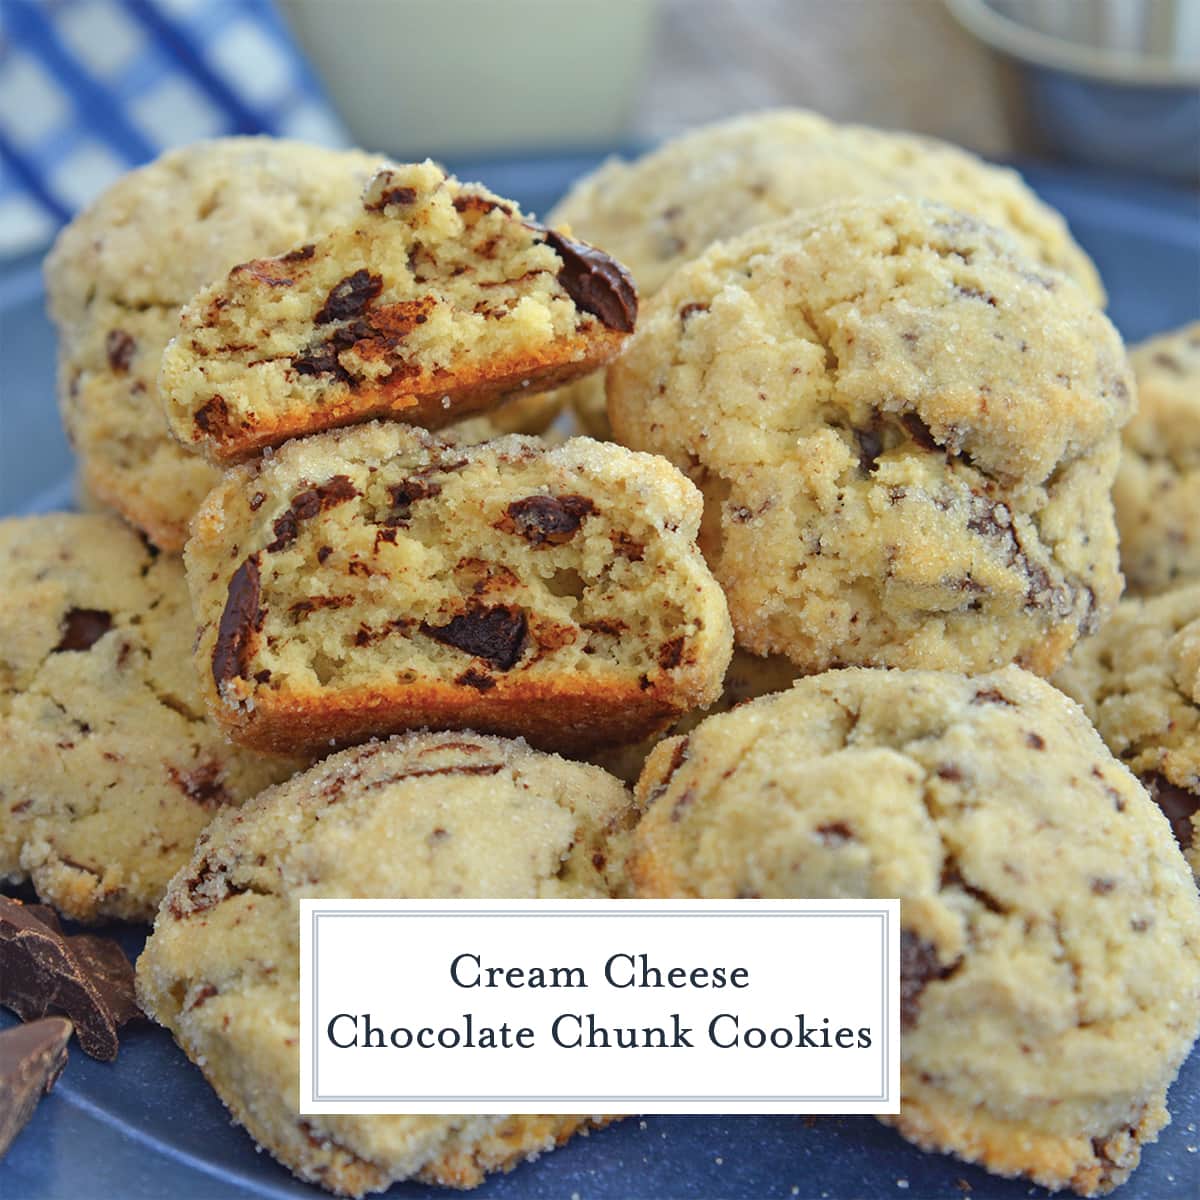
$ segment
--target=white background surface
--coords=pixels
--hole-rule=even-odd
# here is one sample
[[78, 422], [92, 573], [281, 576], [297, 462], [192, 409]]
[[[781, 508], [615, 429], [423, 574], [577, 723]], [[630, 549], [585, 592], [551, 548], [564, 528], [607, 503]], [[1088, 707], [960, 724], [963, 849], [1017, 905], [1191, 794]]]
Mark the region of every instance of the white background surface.
[[[898, 1111], [898, 901], [303, 901], [301, 916], [301, 1113], [654, 1113], [837, 1113]], [[476, 1026], [531, 1027], [535, 1042], [530, 1048], [337, 1048], [327, 1037], [330, 1020], [339, 1013], [366, 1014], [381, 1029], [464, 1028], [467, 1012]], [[689, 1048], [560, 1047], [550, 1035], [554, 1019], [564, 1013], [592, 1014], [602, 1027], [672, 1026], [672, 1013], [691, 1029]], [[748, 968], [747, 988], [614, 988], [605, 980], [604, 962], [614, 953], [644, 954], [665, 973], [670, 967]], [[717, 1046], [708, 1038], [709, 1023], [720, 1013], [737, 1014], [742, 1034], [750, 1027], [796, 1029], [802, 1013], [808, 1028], [870, 1028], [871, 1047]], [[450, 978], [450, 962], [460, 953], [478, 954], [485, 967], [582, 967], [586, 988], [459, 987]], [[338, 1023], [338, 1041], [349, 1041], [349, 1021]], [[719, 1027], [725, 1042], [733, 1024], [725, 1019]]]

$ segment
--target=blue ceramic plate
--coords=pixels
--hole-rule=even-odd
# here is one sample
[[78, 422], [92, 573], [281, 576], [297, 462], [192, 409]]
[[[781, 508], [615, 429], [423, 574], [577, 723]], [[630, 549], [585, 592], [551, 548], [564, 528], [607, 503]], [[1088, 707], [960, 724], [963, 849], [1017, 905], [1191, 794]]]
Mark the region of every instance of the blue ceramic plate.
[[[888, 1197], [1007, 1200], [1048, 1195], [1024, 1182], [999, 1180], [949, 1158], [921, 1153], [870, 1118], [737, 1117], [659, 1117], [626, 1120], [486, 1184], [473, 1195], [490, 1200], [617, 1200], [664, 1197], [865, 1200]], [[292, 1178], [234, 1125], [204, 1081], [160, 1029], [144, 1027], [129, 1031], [116, 1064], [100, 1064], [75, 1051], [61, 1081], [0, 1165], [0, 1196], [13, 1200], [46, 1200], [81, 1196], [184, 1199], [323, 1196]], [[1200, 208], [1195, 196], [1116, 177], [1037, 168], [1026, 172], [1032, 185], [1067, 216], [1078, 239], [1094, 257], [1110, 291], [1112, 318], [1130, 341], [1200, 317]], [[36, 262], [0, 274], [0, 512], [27, 511], [69, 506], [71, 462], [54, 407], [52, 333], [45, 318]], [[1118, 1194], [1122, 1200], [1194, 1200], [1200, 1192], [1200, 1051], [1185, 1066], [1170, 1095], [1174, 1122], [1144, 1155], [1142, 1167]], [[462, 174], [479, 179], [543, 213], [571, 179], [593, 164], [584, 158], [548, 161], [456, 164]], [[387, 1194], [395, 1200], [449, 1195], [423, 1186], [399, 1185]], [[131, 954], [141, 947], [142, 930], [121, 931]]]

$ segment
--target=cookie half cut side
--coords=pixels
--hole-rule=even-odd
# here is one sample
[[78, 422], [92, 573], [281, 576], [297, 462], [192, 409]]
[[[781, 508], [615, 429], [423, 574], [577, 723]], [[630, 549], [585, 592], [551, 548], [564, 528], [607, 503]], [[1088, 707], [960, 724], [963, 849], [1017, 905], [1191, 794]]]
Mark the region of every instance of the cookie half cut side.
[[198, 664], [212, 713], [233, 739], [251, 747], [322, 747], [420, 727], [468, 729], [525, 737], [537, 747], [577, 753], [646, 736], [683, 712], [716, 700], [733, 641], [725, 600], [695, 545], [702, 503], [695, 487], [663, 459], [580, 438], [551, 449], [533, 439], [513, 435], [480, 445], [396, 423], [376, 423], [293, 441], [273, 455], [231, 471], [200, 509], [185, 555], [198, 633]]
[[428, 162], [380, 169], [368, 184], [357, 219], [279, 257], [245, 263], [195, 297], [182, 314], [180, 332], [163, 357], [160, 381], [170, 427], [178, 441], [218, 462], [238, 461], [291, 437], [387, 415], [435, 428], [513, 396], [545, 389], [587, 373], [612, 358], [635, 326], [637, 303], [634, 285], [623, 267], [605, 254], [526, 219], [515, 205], [474, 184], [464, 184]]

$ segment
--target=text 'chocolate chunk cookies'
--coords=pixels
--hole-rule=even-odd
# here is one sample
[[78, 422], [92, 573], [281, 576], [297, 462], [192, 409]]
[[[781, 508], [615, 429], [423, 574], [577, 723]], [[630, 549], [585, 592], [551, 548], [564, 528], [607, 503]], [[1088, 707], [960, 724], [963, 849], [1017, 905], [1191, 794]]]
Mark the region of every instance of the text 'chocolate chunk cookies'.
[[430, 162], [381, 170], [367, 186], [357, 219], [278, 258], [252, 261], [234, 269], [226, 280], [198, 294], [184, 311], [180, 333], [164, 354], [160, 381], [171, 428], [178, 440], [217, 461], [236, 461], [290, 437], [386, 415], [435, 428], [514, 396], [544, 390], [594, 369], [612, 357], [635, 326], [638, 299], [624, 268], [601, 252], [526, 220], [515, 206], [477, 185], [462, 184]]
[[139, 993], [148, 1013], [169, 1029], [249, 1134], [298, 1175], [341, 1194], [360, 1195], [412, 1176], [445, 1186], [474, 1187], [488, 1171], [508, 1168], [605, 1119], [585, 1116], [298, 1116], [299, 1064], [299, 900], [303, 898], [600, 898], [628, 894], [622, 862], [635, 811], [628, 790], [600, 769], [532, 751], [523, 743], [462, 733], [411, 735], [346, 751], [264, 794], [238, 813], [219, 817], [202, 838], [187, 869], [178, 874], [138, 964]]
[[1200, 1026], [1200, 899], [1164, 818], [1129, 772], [1110, 755], [1077, 706], [1048, 684], [1015, 666], [981, 677], [922, 671], [843, 670], [801, 680], [787, 693], [750, 702], [656, 748], [637, 786], [647, 811], [635, 832], [630, 868], [638, 893], [650, 897], [901, 898], [902, 1112], [886, 1119], [923, 1148], [949, 1151], [1003, 1175], [1025, 1175], [1045, 1186], [1098, 1195], [1122, 1183], [1168, 1118], [1165, 1095]]
[[196, 836], [215, 811], [286, 777], [299, 765], [232, 747], [207, 717], [190, 655], [194, 630], [181, 561], [154, 553], [134, 531], [113, 516], [58, 514], [0, 521], [0, 769], [0, 880], [30, 880], [41, 898], [76, 920], [151, 918], [173, 872], [186, 860]]
[[1055, 678], [1055, 683], [1080, 702], [1113, 753], [1137, 775], [1166, 815], [1190, 865], [1200, 881], [1200, 582], [1149, 598], [1123, 600], [1112, 619], [1097, 636], [1081, 643], [1064, 669]]
[[727, 595], [738, 643], [757, 654], [784, 653], [805, 673], [847, 664], [984, 670], [1015, 661], [1045, 675], [1057, 668], [1076, 638], [1100, 625], [1119, 593], [1116, 534], [1109, 491], [1117, 463], [1119, 432], [1133, 406], [1132, 382], [1119, 334], [1076, 285], [1024, 256], [1005, 235], [960, 211], [899, 197], [809, 212], [719, 244], [677, 272], [650, 302], [630, 346], [608, 371], [609, 413], [620, 442], [667, 456], [700, 486], [707, 501], [700, 545]]
[[426, 726], [474, 729], [525, 737], [540, 747], [576, 752], [644, 737], [682, 713], [715, 700], [732, 648], [724, 598], [695, 546], [702, 502], [694, 487], [663, 459], [579, 438], [552, 449], [516, 435], [476, 446], [399, 423], [375, 423], [292, 441], [267, 459], [234, 469], [203, 504], [185, 555], [199, 631], [197, 661], [212, 714], [236, 741], [261, 748], [322, 750], [330, 744]]

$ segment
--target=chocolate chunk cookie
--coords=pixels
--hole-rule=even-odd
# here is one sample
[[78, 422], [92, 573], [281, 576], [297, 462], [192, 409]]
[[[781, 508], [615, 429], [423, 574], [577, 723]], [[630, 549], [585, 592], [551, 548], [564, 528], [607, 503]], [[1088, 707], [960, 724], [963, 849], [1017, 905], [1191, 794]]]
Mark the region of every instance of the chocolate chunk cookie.
[[552, 449], [533, 439], [512, 436], [473, 446], [398, 423], [375, 423], [292, 441], [267, 459], [232, 470], [198, 513], [185, 558], [199, 629], [197, 663], [212, 714], [234, 739], [251, 746], [299, 751], [417, 727], [468, 728], [525, 737], [544, 748], [578, 751], [646, 736], [683, 712], [714, 701], [732, 648], [725, 600], [695, 545], [702, 501], [691, 484], [662, 459], [579, 438]]
[[0, 879], [30, 879], [41, 898], [75, 920], [151, 918], [173, 872], [188, 859], [195, 837], [216, 812], [287, 776], [295, 765], [232, 747], [207, 717], [190, 657], [193, 624], [180, 560], [156, 554], [128, 527], [112, 516], [60, 514], [0, 521], [0, 560], [5, 585], [0, 600]]
[[890, 1122], [925, 1149], [948, 1151], [1002, 1175], [1025, 1175], [1048, 1188], [1098, 1195], [1122, 1183], [1166, 1121], [1165, 1094], [1200, 1027], [1200, 900], [1164, 817], [1130, 773], [1111, 756], [1077, 707], [1046, 683], [1014, 666], [989, 675], [849, 669], [801, 680], [788, 692], [750, 702], [656, 748], [636, 788], [648, 810], [635, 832], [631, 871], [641, 894], [654, 897], [899, 897], [901, 901], [902, 1108]]
[[47, 259], [45, 271], [50, 308], [59, 332], [59, 399], [66, 430], [79, 457], [81, 479], [90, 493], [140, 528], [163, 550], [181, 551], [189, 519], [219, 475], [201, 459], [185, 453], [168, 434], [157, 388], [162, 351], [178, 329], [180, 307], [202, 286], [225, 274], [234, 264], [301, 244], [349, 217], [380, 158], [355, 151], [337, 151], [267, 138], [231, 138], [199, 143], [170, 153], [119, 180], [63, 231]]
[[984, 670], [1015, 661], [1045, 675], [1055, 670], [1079, 635], [1100, 625], [1121, 588], [1110, 489], [1118, 458], [1119, 431], [1133, 408], [1132, 383], [1120, 336], [1077, 286], [1023, 255], [1012, 239], [973, 218], [940, 205], [898, 197], [809, 212], [716, 245], [676, 273], [649, 303], [635, 338], [609, 372], [610, 415], [620, 442], [667, 456], [700, 486], [707, 500], [700, 544], [726, 592], [739, 644], [757, 654], [782, 653], [806, 673], [846, 664]]
[[1121, 564], [1130, 590], [1149, 594], [1200, 579], [1200, 321], [1152, 339], [1132, 349], [1130, 359], [1137, 381], [1138, 411], [1124, 431], [1121, 461], [1113, 493], [1120, 539]]
[[1124, 600], [1099, 634], [1079, 644], [1067, 666], [1055, 677], [1055, 683], [1082, 704], [1112, 752], [1142, 780], [1151, 796], [1164, 810], [1191, 866], [1200, 881], [1200, 582], [1149, 598]]
[[299, 1176], [342, 1194], [358, 1196], [412, 1176], [445, 1186], [472, 1187], [490, 1170], [503, 1169], [551, 1147], [599, 1119], [579, 1116], [297, 1116], [299, 1077], [299, 898], [304, 897], [489, 898], [598, 898], [627, 892], [620, 851], [635, 813], [627, 790], [600, 769], [533, 752], [522, 743], [466, 733], [409, 735], [341, 753], [213, 822], [173, 885], [137, 967], [142, 1006], [171, 1032], [254, 1139]]
[[433, 428], [520, 394], [543, 390], [587, 372], [610, 359], [633, 329], [638, 306], [634, 288], [623, 268], [605, 254], [528, 221], [513, 204], [476, 185], [462, 184], [430, 162], [381, 169], [368, 184], [355, 219], [275, 259], [259, 259], [235, 268], [227, 279], [198, 294], [184, 311], [180, 333], [164, 356], [160, 380], [171, 429], [180, 442], [216, 461], [235, 461], [292, 436], [388, 415]]
[[[923, 196], [973, 214], [1011, 233], [1029, 259], [1072, 277], [1096, 303], [1103, 304], [1104, 293], [1094, 265], [1074, 240], [1061, 216], [1038, 199], [1015, 171], [989, 164], [963, 149], [932, 139], [836, 123], [801, 109], [754, 113], [694, 130], [631, 162], [611, 160], [576, 184], [551, 215], [551, 223], [568, 223], [576, 234], [603, 245], [629, 267], [644, 300], [652, 296], [678, 266], [698, 256], [712, 244], [803, 209], [856, 198], [882, 198], [897, 194]], [[587, 431], [601, 437], [607, 432], [602, 376], [596, 375], [570, 387], [570, 397]]]

